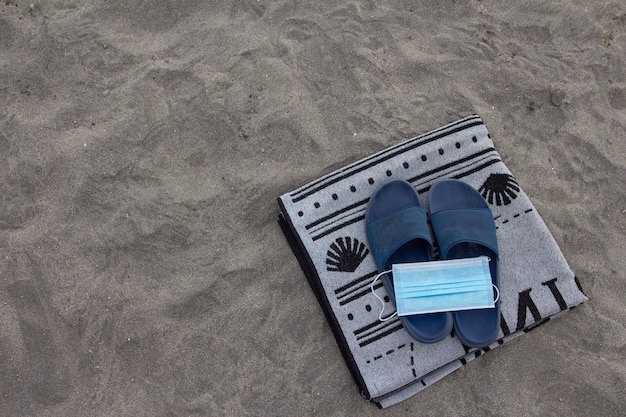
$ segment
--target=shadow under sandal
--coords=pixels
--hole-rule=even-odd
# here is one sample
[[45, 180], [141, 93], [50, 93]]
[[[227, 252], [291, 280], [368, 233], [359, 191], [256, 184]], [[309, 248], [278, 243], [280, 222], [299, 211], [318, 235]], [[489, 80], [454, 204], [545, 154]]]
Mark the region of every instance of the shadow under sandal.
[[[441, 259], [458, 259], [485, 256], [490, 258], [489, 266], [492, 282], [498, 289], [498, 248], [495, 225], [492, 212], [483, 197], [469, 185], [457, 180], [444, 180], [433, 185], [429, 194], [432, 228], [440, 251]], [[453, 313], [455, 334], [465, 346], [477, 348], [486, 347], [495, 342], [500, 328], [500, 303], [498, 298], [494, 308], [457, 311]]]
[[[371, 197], [366, 214], [366, 230], [371, 252], [375, 259], [379, 272], [390, 270], [392, 264], [409, 263], [432, 260], [432, 241], [428, 227], [426, 211], [420, 204], [418, 194], [408, 182], [401, 180], [391, 180], [382, 185]], [[434, 343], [442, 340], [450, 334], [453, 325], [451, 312], [400, 316], [400, 321], [412, 338], [423, 343]], [[395, 303], [392, 272], [382, 276], [383, 285], [390, 297]]]

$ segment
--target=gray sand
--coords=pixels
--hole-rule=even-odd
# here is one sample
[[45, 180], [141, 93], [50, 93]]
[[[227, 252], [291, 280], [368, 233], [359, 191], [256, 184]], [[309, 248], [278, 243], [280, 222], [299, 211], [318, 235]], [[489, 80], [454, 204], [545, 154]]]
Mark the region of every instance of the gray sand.
[[[0, 376], [0, 416], [301, 416], [423, 416], [623, 415], [626, 408], [625, 218], [626, 214], [626, 4], [619, 0], [541, 2], [453, 1], [335, 2], [153, 0], [147, 1], [4, 1], [0, 3]], [[339, 167], [471, 113], [482, 116], [500, 154], [545, 221], [591, 301], [473, 362], [403, 403], [382, 411], [360, 397], [320, 308], [276, 222], [278, 196]]]

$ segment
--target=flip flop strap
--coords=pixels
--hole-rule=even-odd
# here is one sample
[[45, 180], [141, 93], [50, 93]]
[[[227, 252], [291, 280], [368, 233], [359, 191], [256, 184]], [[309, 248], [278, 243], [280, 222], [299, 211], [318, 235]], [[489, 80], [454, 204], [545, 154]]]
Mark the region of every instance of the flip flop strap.
[[497, 257], [499, 253], [497, 241], [495, 224], [491, 210], [487, 209], [477, 209], [466, 208], [462, 209], [450, 209], [431, 214], [431, 223], [439, 248], [440, 254], [442, 259], [446, 259], [446, 255], [450, 248], [460, 243], [467, 242], [479, 244], [488, 248], [494, 252]]
[[415, 239], [424, 239], [432, 252], [433, 245], [428, 226], [426, 211], [420, 207], [408, 207], [388, 215], [366, 225], [366, 227], [372, 253], [379, 269], [384, 268], [389, 257], [399, 248], [403, 245]]

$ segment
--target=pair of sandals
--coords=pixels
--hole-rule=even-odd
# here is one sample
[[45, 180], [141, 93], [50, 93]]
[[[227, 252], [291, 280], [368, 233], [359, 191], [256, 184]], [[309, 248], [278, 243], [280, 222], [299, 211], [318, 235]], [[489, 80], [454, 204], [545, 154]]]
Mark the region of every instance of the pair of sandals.
[[[408, 182], [401, 180], [391, 180], [382, 185], [371, 197], [366, 214], [366, 229], [371, 251], [380, 272], [390, 270], [393, 264], [433, 261], [433, 243], [430, 232], [426, 210], [421, 206], [417, 192]], [[487, 256], [491, 259], [490, 270], [493, 285], [498, 288], [498, 249], [495, 226], [491, 210], [482, 196], [468, 184], [457, 180], [444, 180], [432, 185], [430, 192], [430, 218], [433, 232], [438, 244], [441, 260]], [[451, 333], [453, 327], [456, 336], [465, 346], [479, 348], [488, 346], [496, 340], [500, 325], [500, 304], [497, 300], [494, 308], [400, 316], [400, 321], [411, 337], [423, 343], [434, 343], [444, 339]], [[395, 304], [392, 273], [382, 276], [383, 285]]]

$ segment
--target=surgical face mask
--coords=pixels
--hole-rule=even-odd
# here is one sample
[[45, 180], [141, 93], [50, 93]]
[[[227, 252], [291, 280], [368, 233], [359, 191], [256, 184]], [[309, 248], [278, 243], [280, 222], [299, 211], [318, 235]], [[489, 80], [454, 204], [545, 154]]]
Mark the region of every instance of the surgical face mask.
[[[371, 286], [372, 290], [376, 280], [385, 273], [392, 272], [397, 314], [401, 316], [473, 309], [494, 308], [499, 295], [494, 299], [492, 287], [498, 290], [492, 283], [489, 267], [489, 257], [481, 257], [440, 261], [421, 262], [392, 265], [391, 271], [385, 271], [378, 275]], [[380, 313], [379, 318], [384, 321], [390, 319], [393, 315], [384, 319]], [[377, 298], [382, 301], [379, 296], [374, 293]]]

